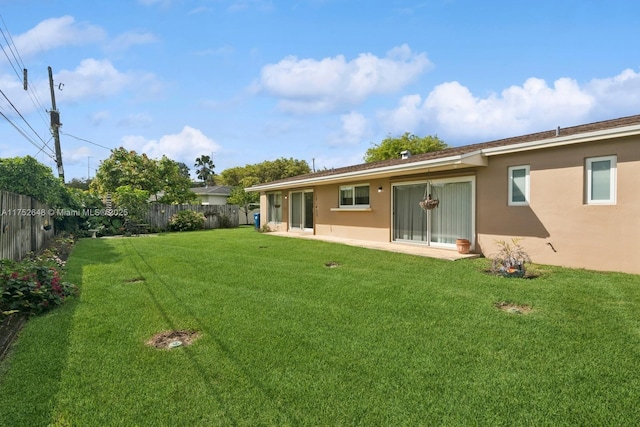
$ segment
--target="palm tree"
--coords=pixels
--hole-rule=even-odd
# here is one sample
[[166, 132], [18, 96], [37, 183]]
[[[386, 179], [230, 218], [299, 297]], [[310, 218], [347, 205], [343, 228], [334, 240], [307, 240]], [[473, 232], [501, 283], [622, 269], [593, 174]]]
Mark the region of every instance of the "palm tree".
[[215, 166], [209, 155], [202, 155], [196, 159], [194, 166], [196, 169], [196, 174], [198, 178], [202, 180], [205, 185], [210, 182], [213, 182], [213, 178]]

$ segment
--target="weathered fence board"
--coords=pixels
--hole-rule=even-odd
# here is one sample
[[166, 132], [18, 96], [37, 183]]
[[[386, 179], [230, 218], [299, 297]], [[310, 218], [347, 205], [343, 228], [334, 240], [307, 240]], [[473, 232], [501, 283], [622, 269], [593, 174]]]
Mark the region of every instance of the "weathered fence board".
[[226, 227], [234, 228], [239, 226], [239, 210], [237, 205], [173, 205], [153, 203], [149, 205], [149, 209], [146, 220], [150, 227], [163, 229], [167, 228], [171, 216], [182, 210], [190, 210], [203, 213], [206, 219], [205, 224], [205, 229], [212, 229]]
[[54, 235], [53, 218], [52, 212], [47, 205], [28, 196], [20, 195], [0, 190], [0, 259], [20, 260], [30, 252], [38, 252], [44, 249]]

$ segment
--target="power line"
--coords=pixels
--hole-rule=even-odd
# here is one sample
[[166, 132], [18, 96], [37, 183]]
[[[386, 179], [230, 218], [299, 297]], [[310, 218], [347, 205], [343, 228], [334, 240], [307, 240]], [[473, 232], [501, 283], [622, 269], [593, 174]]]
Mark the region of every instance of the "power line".
[[38, 134], [15, 106], [9, 99], [4, 92], [0, 88], [0, 93], [6, 100], [27, 125], [40, 140], [43, 144], [43, 146], [38, 145], [30, 138], [25, 134], [23, 130], [18, 128], [18, 126], [13, 123], [3, 112], [2, 116], [17, 129], [19, 129], [19, 132], [33, 144], [43, 152], [45, 146], [50, 149], [48, 150], [54, 151], [48, 145]]
[[[6, 31], [6, 33], [0, 26], [0, 31], [8, 49], [11, 54], [11, 58], [5, 47], [0, 45], [9, 63], [19, 79], [24, 79], [24, 87], [36, 110], [46, 126], [48, 125], [43, 114], [46, 110], [43, 106], [36, 92], [30, 89], [27, 80], [27, 69], [23, 62], [18, 50], [5, 23], [4, 18], [0, 14], [0, 20]], [[9, 104], [31, 130], [36, 137], [44, 144], [42, 145], [35, 143], [34, 140], [27, 135], [25, 130], [21, 129], [4, 114], [1, 115], [31, 143], [39, 149], [38, 153], [45, 150], [45, 147], [52, 151], [48, 144], [37, 132], [9, 99], [5, 93], [0, 91]], [[15, 64], [18, 64], [24, 73], [22, 77]]]
[[55, 160], [55, 155], [44, 152], [44, 146], [40, 146], [34, 141], [20, 128], [7, 117], [4, 113], [0, 112], [0, 115], [6, 119], [12, 126], [32, 144], [37, 148], [39, 148], [39, 150], [36, 154], [36, 155], [40, 153], [41, 152], [43, 152], [49, 157], [53, 160]]
[[[30, 91], [27, 82], [27, 69], [12, 38], [7, 26], [2, 15], [0, 13], [0, 20], [6, 31], [6, 35], [0, 26], [0, 30], [7, 46], [11, 52], [14, 59], [23, 70], [23, 74], [22, 78], [24, 79], [25, 89], [30, 97], [35, 107], [39, 111], [44, 123], [47, 124], [42, 112], [46, 110], [38, 97], [37, 92]], [[21, 77], [19, 71], [17, 70], [3, 46], [2, 49], [18, 78], [19, 80]]]
[[62, 134], [73, 138], [77, 140], [83, 141], [96, 146], [106, 149], [111, 151], [113, 149], [103, 145], [93, 142], [89, 140], [72, 135], [67, 133], [61, 132], [60, 133]]

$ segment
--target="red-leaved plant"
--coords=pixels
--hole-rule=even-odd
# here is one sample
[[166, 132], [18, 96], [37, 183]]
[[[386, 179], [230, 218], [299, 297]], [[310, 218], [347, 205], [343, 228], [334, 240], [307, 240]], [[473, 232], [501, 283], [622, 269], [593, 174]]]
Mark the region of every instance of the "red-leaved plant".
[[22, 262], [16, 262], [8, 260], [0, 260], [0, 311], [4, 316], [15, 313], [38, 314], [47, 311], [61, 304], [68, 296], [77, 295], [78, 287], [70, 283], [61, 281], [58, 266], [51, 265], [49, 260], [35, 259], [28, 259]]

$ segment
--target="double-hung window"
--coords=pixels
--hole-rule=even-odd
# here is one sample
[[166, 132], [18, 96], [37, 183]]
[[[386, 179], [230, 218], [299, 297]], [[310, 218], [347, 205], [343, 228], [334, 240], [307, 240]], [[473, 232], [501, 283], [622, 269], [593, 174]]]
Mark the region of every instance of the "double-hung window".
[[353, 208], [364, 207], [368, 208], [370, 204], [369, 199], [369, 184], [363, 184], [361, 185], [341, 186], [339, 196], [339, 204], [341, 208]]
[[616, 180], [617, 160], [616, 156], [605, 156], [601, 157], [586, 158], [586, 204], [616, 204]]
[[529, 205], [530, 195], [530, 165], [523, 165], [521, 166], [513, 166], [508, 168], [509, 179], [508, 186], [508, 205], [513, 206], [525, 206]]

